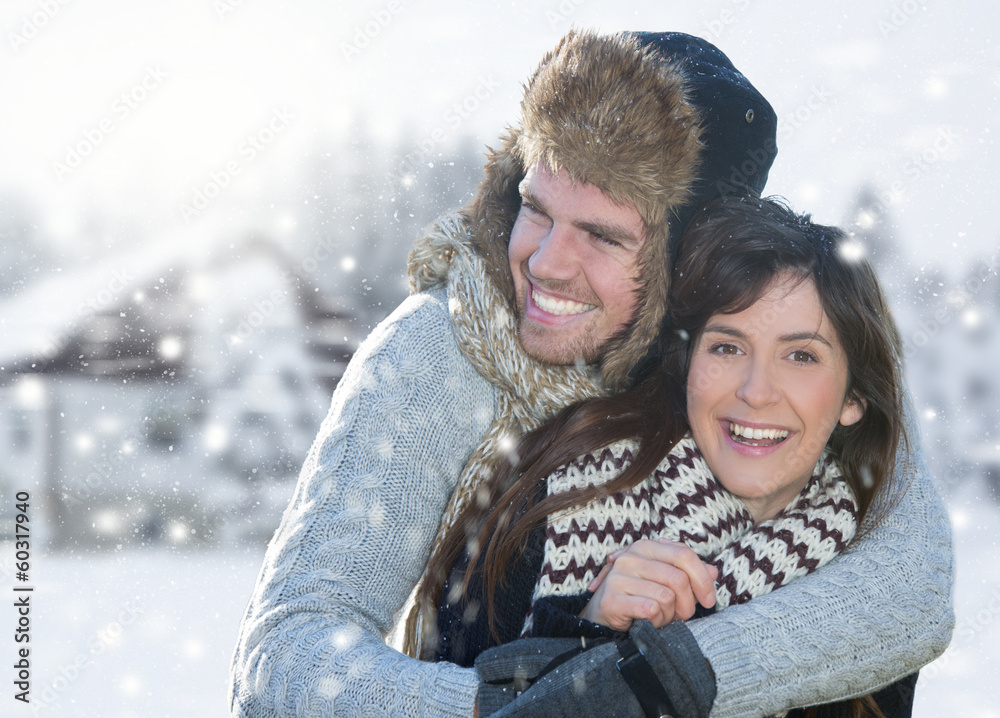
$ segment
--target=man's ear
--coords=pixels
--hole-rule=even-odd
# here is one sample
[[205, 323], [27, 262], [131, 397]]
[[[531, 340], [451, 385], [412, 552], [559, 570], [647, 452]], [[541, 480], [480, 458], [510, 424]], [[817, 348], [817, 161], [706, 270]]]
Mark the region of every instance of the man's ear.
[[867, 402], [865, 398], [853, 391], [848, 394], [844, 403], [840, 417], [839, 423], [844, 426], [850, 426], [860, 421], [864, 414], [867, 406]]

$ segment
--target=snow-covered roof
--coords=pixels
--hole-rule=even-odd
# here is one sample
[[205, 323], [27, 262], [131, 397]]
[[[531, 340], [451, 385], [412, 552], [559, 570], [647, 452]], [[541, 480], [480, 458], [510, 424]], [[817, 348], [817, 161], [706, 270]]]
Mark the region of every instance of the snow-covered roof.
[[157, 281], [168, 268], [189, 265], [194, 260], [189, 249], [181, 252], [177, 243], [166, 240], [154, 243], [151, 247], [119, 253], [96, 264], [63, 272], [30, 285], [22, 292], [0, 302], [0, 366], [6, 369], [25, 363], [44, 363], [58, 355], [69, 338], [95, 314], [119, 306], [135, 292]]

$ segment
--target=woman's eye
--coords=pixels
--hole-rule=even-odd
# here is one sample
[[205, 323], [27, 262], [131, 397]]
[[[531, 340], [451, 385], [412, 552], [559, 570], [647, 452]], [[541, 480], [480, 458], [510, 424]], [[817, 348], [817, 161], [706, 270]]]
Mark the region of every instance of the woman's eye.
[[816, 361], [816, 357], [812, 354], [803, 350], [796, 350], [789, 356], [793, 361], [806, 363]]
[[740, 352], [739, 348], [732, 344], [724, 343], [714, 345], [710, 350], [712, 354], [727, 356], [737, 356]]

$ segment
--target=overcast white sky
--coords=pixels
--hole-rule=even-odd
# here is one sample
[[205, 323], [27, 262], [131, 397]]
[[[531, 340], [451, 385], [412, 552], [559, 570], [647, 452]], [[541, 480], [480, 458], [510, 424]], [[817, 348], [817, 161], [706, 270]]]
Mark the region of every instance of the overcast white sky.
[[[108, 227], [131, 227], [128, 241], [167, 237], [178, 243], [201, 242], [219, 228], [275, 221], [268, 215], [275, 178], [293, 170], [316, 144], [363, 130], [388, 144], [402, 131], [419, 140], [442, 126], [449, 142], [467, 132], [485, 147], [516, 114], [521, 85], [542, 55], [571, 24], [602, 29], [681, 30], [713, 40], [770, 100], [785, 123], [779, 133], [779, 156], [767, 188], [826, 222], [842, 223], [858, 188], [864, 181], [894, 195], [890, 212], [915, 257], [929, 263], [958, 269], [972, 251], [980, 253], [996, 246], [995, 181], [1000, 154], [991, 131], [1000, 81], [1000, 51], [994, 39], [1000, 11], [972, 3], [860, 0], [832, 3], [750, 0], [606, 2], [591, 0], [505, 3], [501, 12], [491, 3], [380, 0], [353, 2], [236, 0], [6, 0], [0, 4], [0, 192], [14, 192], [35, 207], [45, 233], [70, 247], [93, 227], [93, 217], [106, 217]], [[229, 165], [236, 169], [221, 198], [194, 222], [185, 222], [180, 207]], [[473, 108], [456, 128], [451, 107], [467, 101]], [[70, 148], [94, 149], [70, 168]], [[310, 188], [287, 187], [306, 204]]]

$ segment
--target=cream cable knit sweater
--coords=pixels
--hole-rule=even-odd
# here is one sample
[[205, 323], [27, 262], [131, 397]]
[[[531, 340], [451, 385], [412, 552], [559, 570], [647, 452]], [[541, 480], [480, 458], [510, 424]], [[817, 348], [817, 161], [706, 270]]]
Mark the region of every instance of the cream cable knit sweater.
[[[304, 466], [295, 493], [270, 544], [242, 624], [231, 672], [231, 708], [233, 716], [272, 718], [279, 716], [472, 716], [478, 684], [474, 670], [415, 661], [382, 643], [420, 574], [450, 494], [466, 460], [493, 421], [498, 392], [470, 366], [456, 344], [444, 292], [436, 290], [409, 297], [363, 344], [334, 394], [332, 406]], [[808, 705], [863, 693], [888, 683], [933, 659], [946, 648], [953, 624], [951, 600], [952, 560], [948, 519], [921, 459], [916, 427], [909, 422], [915, 458], [901, 469], [913, 483], [887, 524], [818, 571], [778, 591], [689, 625], [718, 677], [718, 693], [712, 716], [762, 716], [795, 705]]]

